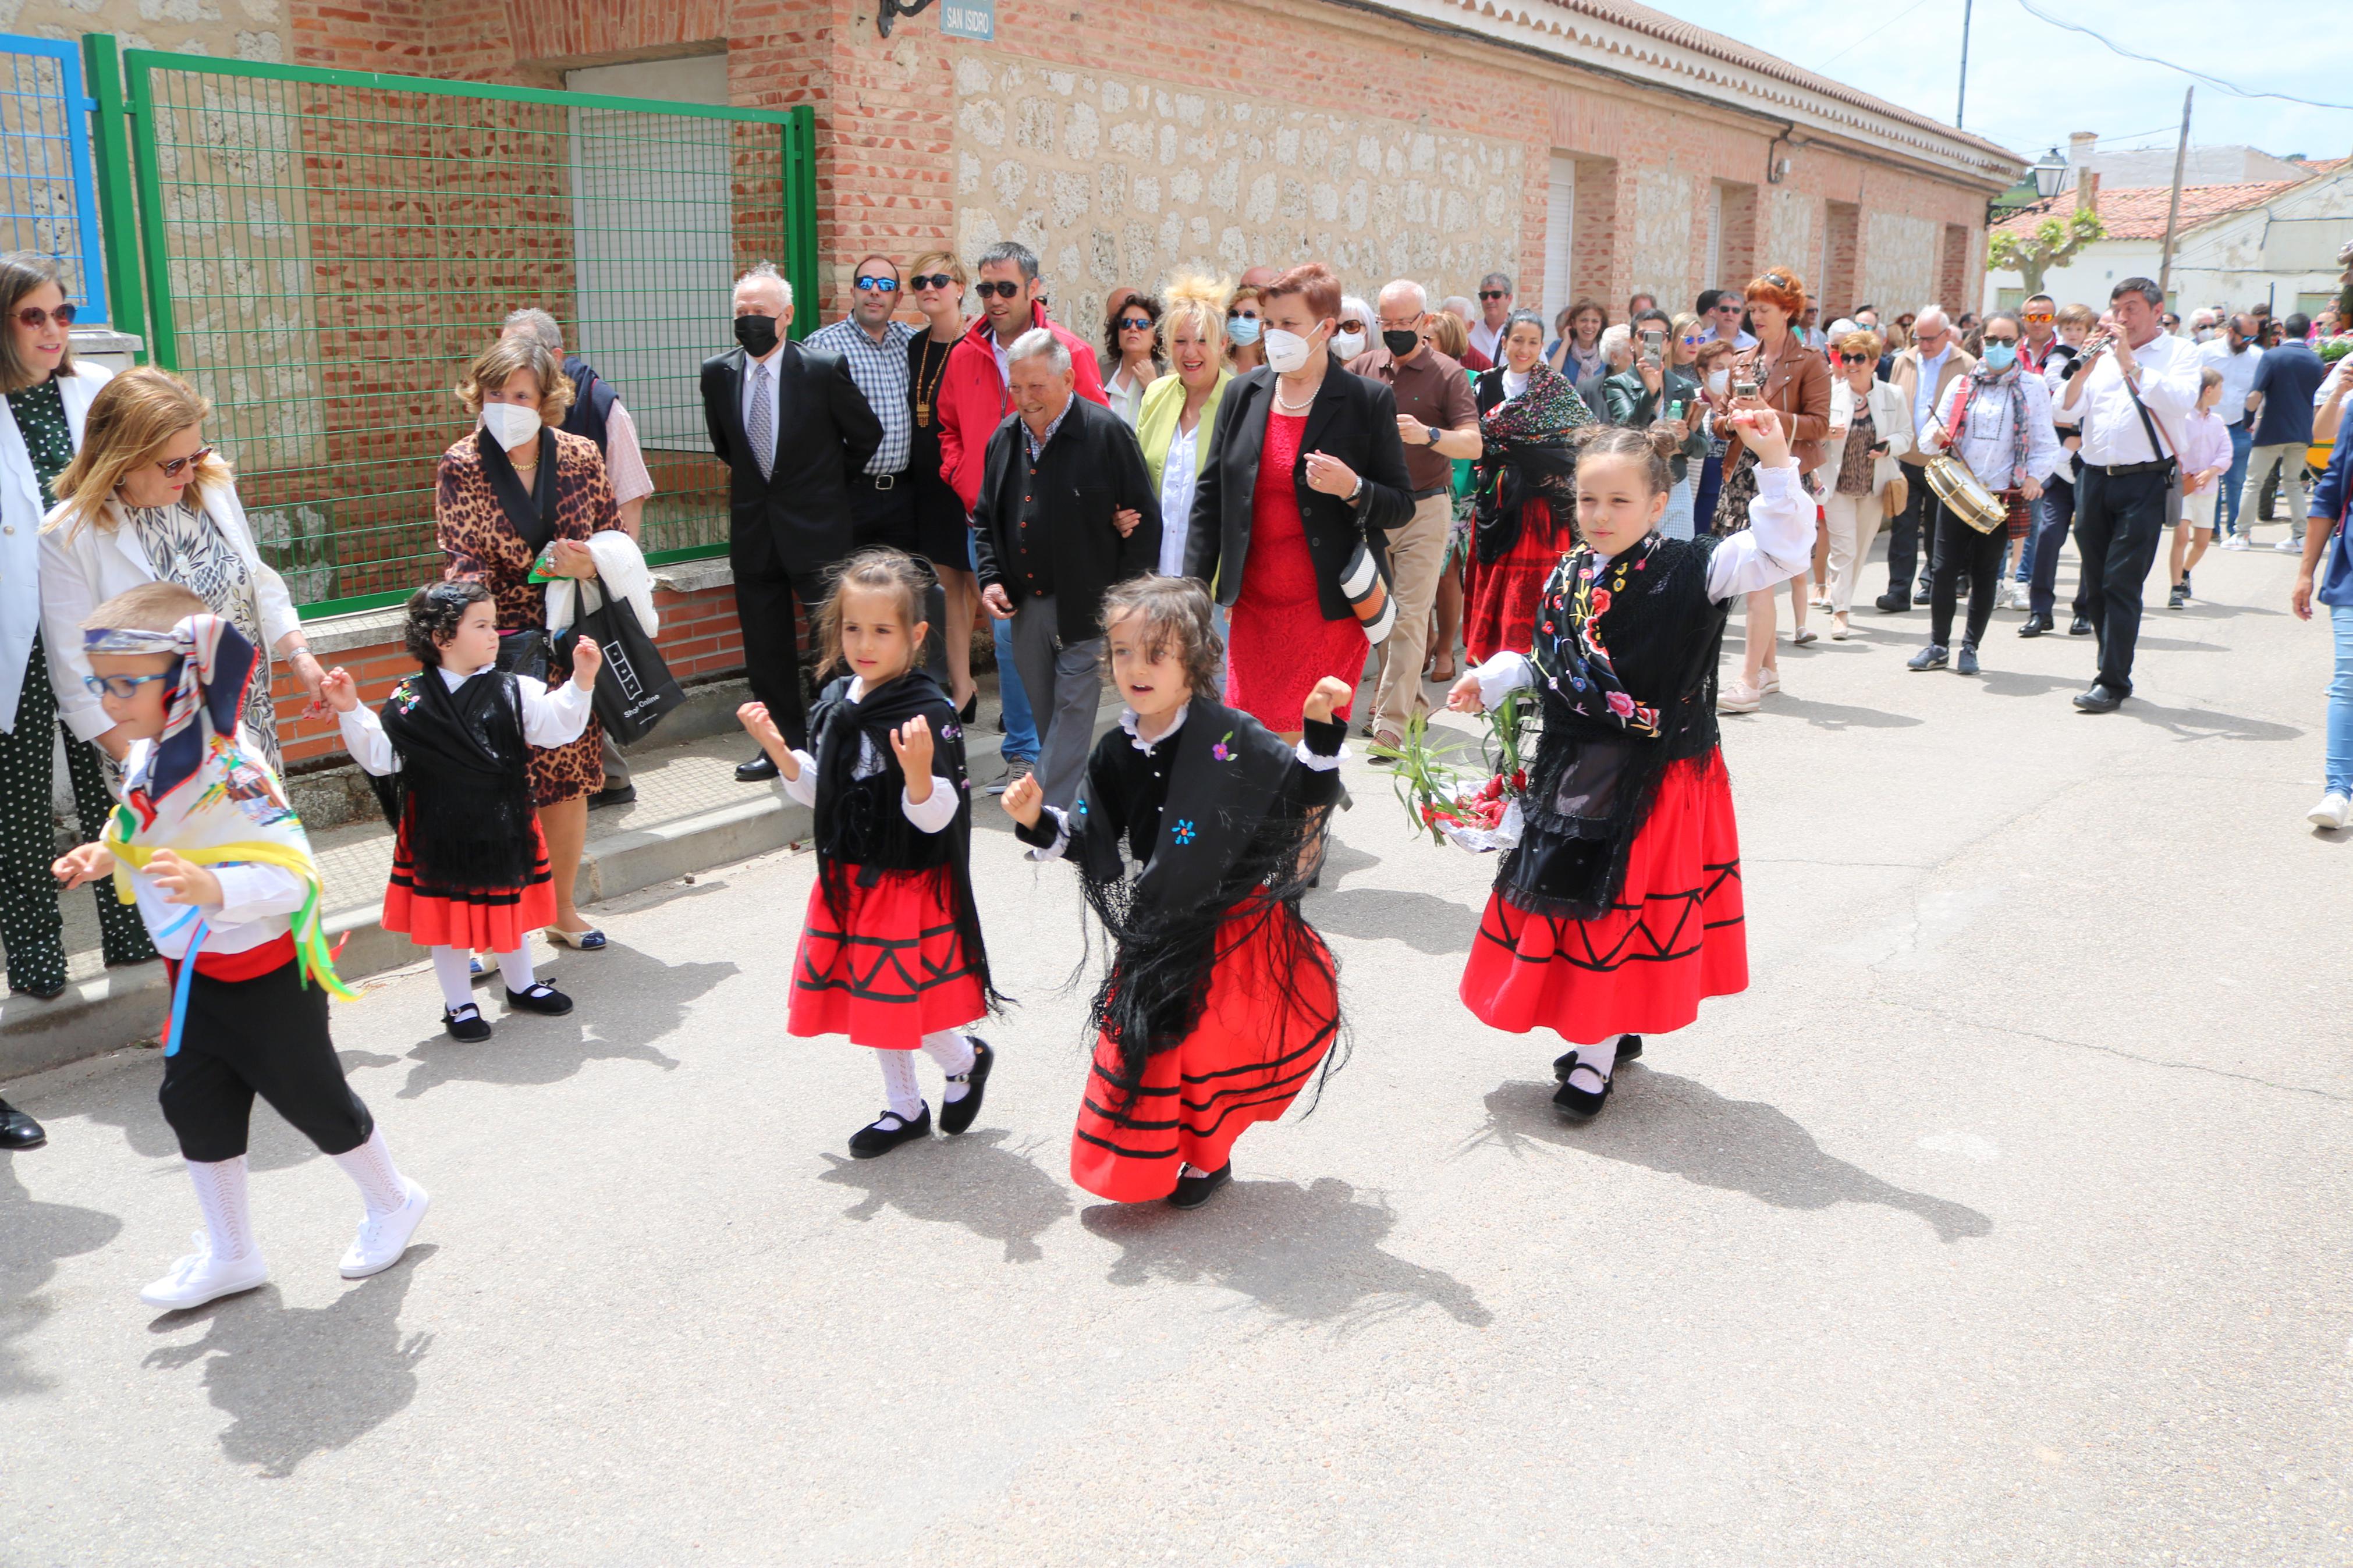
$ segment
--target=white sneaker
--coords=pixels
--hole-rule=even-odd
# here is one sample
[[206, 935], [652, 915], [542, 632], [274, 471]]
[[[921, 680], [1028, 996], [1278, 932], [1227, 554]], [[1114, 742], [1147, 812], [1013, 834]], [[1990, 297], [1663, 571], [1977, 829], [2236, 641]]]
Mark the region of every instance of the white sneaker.
[[2221, 542], [2219, 548], [2227, 552], [2243, 552], [2252, 548], [2244, 532], [2232, 535]]
[[1715, 708], [1722, 712], [1743, 713], [1757, 711], [1761, 706], [1762, 694], [1736, 678], [1721, 685]]
[[2284, 539], [2275, 543], [2273, 548], [2276, 552], [2285, 553], [2301, 553], [2304, 547], [2302, 540]]
[[401, 1208], [381, 1216], [364, 1219], [339, 1267], [343, 1278], [349, 1279], [366, 1278], [390, 1268], [404, 1255], [415, 1230], [429, 1207], [429, 1195], [421, 1185], [403, 1176], [407, 1197]]
[[2031, 609], [2031, 586], [2030, 583], [2012, 580], [2010, 607], [2014, 610], [2025, 611]]
[[2343, 793], [2332, 791], [2324, 795], [2320, 802], [2307, 813], [2307, 820], [2316, 826], [2328, 830], [2342, 830], [2353, 822], [2353, 799]]
[[142, 1289], [139, 1297], [148, 1305], [170, 1310], [186, 1310], [258, 1287], [268, 1280], [267, 1263], [258, 1252], [236, 1260], [218, 1260], [210, 1252], [207, 1237], [200, 1232], [191, 1235], [196, 1251], [177, 1260], [167, 1274]]

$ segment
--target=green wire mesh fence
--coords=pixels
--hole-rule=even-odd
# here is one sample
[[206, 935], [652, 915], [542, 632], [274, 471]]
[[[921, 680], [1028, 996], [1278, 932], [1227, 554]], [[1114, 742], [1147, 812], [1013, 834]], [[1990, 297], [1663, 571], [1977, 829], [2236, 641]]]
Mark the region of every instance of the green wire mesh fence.
[[124, 55], [153, 361], [187, 375], [216, 405], [208, 435], [226, 450], [262, 544], [309, 615], [390, 602], [441, 571], [432, 522], [437, 458], [473, 426], [451, 390], [512, 309], [544, 308], [630, 411], [657, 489], [644, 510], [644, 548], [658, 560], [721, 552], [727, 535], [726, 473], [708, 451], [697, 378], [700, 360], [727, 345], [728, 291], [736, 271], [765, 256], [796, 276], [814, 247], [813, 218], [786, 210], [806, 189], [807, 113], [688, 106], [286, 67], [228, 64], [135, 50]]

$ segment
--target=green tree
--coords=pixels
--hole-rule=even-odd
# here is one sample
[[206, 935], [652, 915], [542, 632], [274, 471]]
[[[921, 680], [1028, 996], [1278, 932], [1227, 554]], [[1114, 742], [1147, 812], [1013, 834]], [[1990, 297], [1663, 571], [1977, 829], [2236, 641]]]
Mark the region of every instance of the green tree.
[[2043, 291], [2047, 271], [2063, 266], [2090, 243], [2105, 237], [2105, 226], [2095, 211], [2079, 206], [2063, 218], [2050, 216], [2035, 226], [2031, 234], [2023, 237], [2010, 231], [1997, 231], [1990, 237], [1988, 250], [1989, 268], [1997, 270], [2015, 270], [2020, 274], [2028, 295]]

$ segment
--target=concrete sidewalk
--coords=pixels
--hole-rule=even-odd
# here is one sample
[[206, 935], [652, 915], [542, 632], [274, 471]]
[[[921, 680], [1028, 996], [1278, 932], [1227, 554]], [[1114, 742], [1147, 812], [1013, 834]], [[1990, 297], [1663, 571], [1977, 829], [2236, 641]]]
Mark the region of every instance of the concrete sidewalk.
[[[785, 847], [808, 834], [811, 815], [772, 786], [740, 784], [732, 771], [753, 749], [732, 716], [747, 693], [741, 680], [695, 689], [688, 704], [665, 720], [663, 732], [684, 741], [628, 753], [637, 802], [593, 812], [575, 897], [584, 909], [664, 881]], [[77, 893], [64, 901], [70, 977], [66, 994], [50, 1002], [15, 994], [0, 999], [0, 1080], [154, 1039], [163, 1019], [164, 980], [160, 962], [111, 970], [101, 964], [93, 902]], [[380, 926], [381, 899], [392, 861], [393, 835], [379, 816], [314, 833], [311, 846], [323, 875], [330, 941], [343, 942], [338, 971], [353, 980], [423, 961], [426, 952]], [[994, 675], [983, 677], [983, 708], [967, 744], [968, 768], [976, 788], [1004, 774]]]

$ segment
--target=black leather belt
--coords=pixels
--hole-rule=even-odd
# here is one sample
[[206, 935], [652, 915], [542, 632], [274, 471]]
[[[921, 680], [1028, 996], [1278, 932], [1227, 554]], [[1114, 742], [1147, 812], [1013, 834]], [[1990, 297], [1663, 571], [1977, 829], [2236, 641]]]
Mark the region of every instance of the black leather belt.
[[895, 473], [877, 474], [861, 474], [860, 479], [879, 492], [889, 492], [896, 488], [900, 476]]
[[1425, 500], [1451, 494], [1451, 487], [1446, 484], [1411, 491], [1410, 499], [1417, 502]]
[[2123, 477], [2158, 472], [2173, 467], [2171, 458], [2137, 463], [2106, 465], [2084, 464], [2085, 470], [2098, 472], [2109, 477]]

